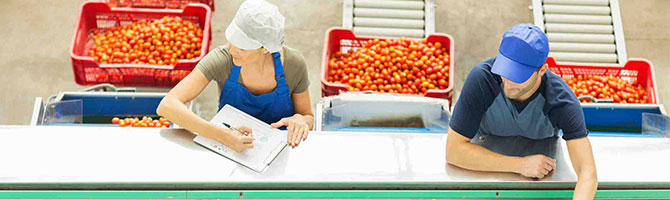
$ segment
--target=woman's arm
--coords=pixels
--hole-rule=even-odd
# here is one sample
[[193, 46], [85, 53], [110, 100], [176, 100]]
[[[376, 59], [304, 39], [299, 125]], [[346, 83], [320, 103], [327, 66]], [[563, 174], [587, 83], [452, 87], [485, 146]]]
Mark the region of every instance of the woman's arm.
[[[194, 132], [222, 143], [236, 151], [240, 152], [253, 147], [253, 138], [250, 136], [245, 136], [241, 133], [231, 131], [212, 124], [193, 113], [184, 103], [191, 101], [201, 93], [207, 85], [209, 81], [199, 69], [196, 68], [173, 88], [169, 92], [160, 103], [156, 111], [158, 115], [162, 116], [188, 130]], [[241, 130], [250, 130], [246, 128], [241, 128]]]

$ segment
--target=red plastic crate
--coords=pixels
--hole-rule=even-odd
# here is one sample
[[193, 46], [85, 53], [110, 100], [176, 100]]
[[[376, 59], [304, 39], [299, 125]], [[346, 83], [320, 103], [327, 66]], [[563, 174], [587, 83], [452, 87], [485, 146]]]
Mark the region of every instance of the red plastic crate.
[[106, 3], [113, 7], [123, 7], [146, 8], [163, 8], [178, 9], [182, 9], [190, 3], [201, 3], [207, 5], [214, 11], [214, 0], [105, 0]]
[[[358, 49], [370, 40], [375, 39], [399, 39], [401, 38], [370, 36], [356, 36], [352, 30], [343, 28], [331, 28], [326, 33], [324, 41], [324, 48], [323, 52], [321, 74], [322, 96], [327, 96], [338, 95], [342, 91], [347, 91], [346, 84], [331, 83], [327, 81], [327, 73], [329, 70], [329, 65], [328, 65], [331, 55], [339, 51], [344, 52]], [[445, 89], [430, 89], [422, 96], [447, 99], [451, 102], [453, 93], [454, 67], [454, 45], [452, 37], [446, 34], [440, 33], [435, 33], [430, 35], [426, 38], [428, 42], [441, 42], [446, 49], [450, 57], [449, 68], [449, 76], [448, 80], [449, 86]]]
[[[112, 83], [119, 86], [173, 87], [175, 83], [154, 80], [155, 76], [153, 73], [158, 73], [157, 69], [174, 70], [186, 70], [191, 71], [204, 56], [208, 53], [211, 42], [211, 11], [208, 5], [192, 3], [187, 5], [183, 10], [167, 9], [129, 8], [110, 8], [110, 6], [102, 1], [89, 1], [82, 4], [73, 36], [70, 52], [75, 82], [81, 85], [89, 85], [101, 83]], [[178, 16], [184, 19], [193, 21], [203, 28], [203, 37], [199, 57], [188, 60], [183, 59], [178, 61], [174, 66], [141, 64], [101, 64], [97, 62], [91, 57], [87, 56], [87, 50], [94, 45], [91, 39], [94, 31], [104, 30], [111, 27], [126, 25], [138, 20], [147, 19], [159, 19], [165, 16]], [[118, 69], [121, 73], [121, 80], [119, 80], [115, 70], [93, 70], [87, 68], [102, 69]], [[130, 69], [138, 69], [143, 72], [134, 73], [135, 71]], [[101, 77], [103, 79], [93, 80], [95, 76]], [[106, 75], [108, 79], [104, 79]]]
[[596, 64], [592, 64], [588, 65], [572, 63], [568, 64], [557, 64], [553, 57], [549, 57], [546, 62], [548, 65], [550, 70], [563, 78], [571, 78], [577, 75], [594, 75], [607, 76], [611, 75], [622, 79], [629, 82], [636, 81], [644, 87], [645, 87], [648, 95], [649, 103], [654, 104], [659, 104], [658, 95], [655, 84], [655, 77], [652, 63], [646, 59], [632, 58], [627, 61], [624, 66], [618, 65], [612, 65], [604, 64], [600, 65]]

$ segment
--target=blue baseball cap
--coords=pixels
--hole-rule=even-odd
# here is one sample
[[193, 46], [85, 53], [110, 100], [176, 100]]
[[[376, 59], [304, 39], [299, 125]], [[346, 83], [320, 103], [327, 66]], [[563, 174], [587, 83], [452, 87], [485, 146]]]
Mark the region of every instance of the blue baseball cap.
[[504, 33], [497, 57], [492, 67], [492, 72], [512, 81], [516, 83], [522, 83], [526, 81], [530, 78], [537, 68], [541, 67], [546, 61], [549, 51], [549, 46], [547, 37], [543, 31], [538, 27], [532, 24], [518, 24], [513, 27]]

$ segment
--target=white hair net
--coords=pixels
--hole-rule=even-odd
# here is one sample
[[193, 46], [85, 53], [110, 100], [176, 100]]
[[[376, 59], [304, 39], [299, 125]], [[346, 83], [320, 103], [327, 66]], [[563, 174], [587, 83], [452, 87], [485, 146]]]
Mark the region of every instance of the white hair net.
[[280, 51], [284, 38], [284, 31], [285, 19], [276, 6], [269, 3], [264, 0], [246, 0], [239, 8], [233, 20], [226, 30], [226, 36], [228, 41], [239, 48], [247, 50], [257, 49], [263, 47], [272, 53]]

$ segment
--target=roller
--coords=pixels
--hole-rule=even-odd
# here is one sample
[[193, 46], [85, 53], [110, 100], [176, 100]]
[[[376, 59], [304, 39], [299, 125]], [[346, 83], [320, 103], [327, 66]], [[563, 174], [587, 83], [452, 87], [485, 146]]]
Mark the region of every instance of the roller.
[[354, 27], [353, 29], [354, 33], [358, 34], [369, 35], [397, 36], [396, 37], [402, 36], [418, 38], [423, 38], [424, 36], [424, 30], [422, 29], [411, 29], [389, 28], [367, 27]]
[[389, 8], [394, 9], [417, 10], [423, 10], [424, 6], [424, 2], [422, 1], [391, 1], [369, 0], [354, 0], [354, 7], [365, 8]]
[[547, 33], [548, 40], [551, 42], [568, 42], [591, 43], [601, 43], [614, 44], [615, 39], [614, 35], [610, 34], [593, 34], [571, 33]]
[[560, 14], [545, 14], [545, 23], [559, 23], [582, 24], [591, 24], [610, 25], [612, 24], [612, 20], [611, 16], [601, 15], [580, 15]]
[[607, 63], [617, 63], [617, 54], [611, 53], [583, 53], [563, 52], [549, 52], [549, 56], [561, 61], [582, 62]]
[[554, 4], [573, 5], [585, 5], [604, 6], [609, 6], [609, 0], [544, 0], [543, 3], [546, 4]]
[[547, 4], [543, 5], [544, 13], [547, 14], [575, 14], [598, 15], [609, 15], [610, 13], [610, 7], [608, 6], [583, 6], [561, 5], [545, 5]]
[[358, 27], [362, 26], [363, 27], [378, 27], [401, 28], [413, 28], [424, 29], [424, 20], [408, 19], [394, 19], [378, 18], [374, 18], [354, 17], [353, 22], [354, 26]]
[[585, 43], [571, 43], [553, 42], [549, 42], [550, 51], [555, 52], [576, 52], [599, 53], [616, 53], [616, 46], [613, 44], [607, 44]]
[[547, 23], [545, 24], [546, 32], [550, 32], [573, 33], [591, 33], [608, 34], [612, 34], [613, 32], [613, 26], [611, 25], [599, 25], [571, 24], [563, 24]]
[[389, 9], [384, 9], [364, 8], [354, 8], [354, 17], [369, 17], [386, 18], [390, 18], [413, 19], [424, 19], [424, 10], [411, 10]]

